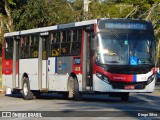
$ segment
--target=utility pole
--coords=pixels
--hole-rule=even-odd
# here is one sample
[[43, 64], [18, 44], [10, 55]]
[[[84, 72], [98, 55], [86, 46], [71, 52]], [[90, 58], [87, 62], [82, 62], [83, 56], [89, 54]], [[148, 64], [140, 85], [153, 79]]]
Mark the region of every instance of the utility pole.
[[88, 9], [89, 3], [92, 1], [87, 0], [83, 0], [83, 8], [84, 20], [87, 20], [88, 18]]

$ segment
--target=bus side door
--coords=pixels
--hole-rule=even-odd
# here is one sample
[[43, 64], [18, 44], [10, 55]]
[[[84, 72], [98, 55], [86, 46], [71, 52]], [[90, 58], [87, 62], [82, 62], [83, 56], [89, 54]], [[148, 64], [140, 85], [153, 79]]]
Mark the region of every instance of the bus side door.
[[48, 42], [48, 37], [49, 39], [48, 35], [42, 36], [40, 35], [39, 55], [39, 63], [38, 67], [39, 66], [38, 70], [39, 76], [39, 86], [40, 90], [48, 91], [48, 47], [49, 49]]
[[12, 83], [12, 87], [15, 88], [19, 88], [20, 87], [19, 84], [19, 47], [20, 43], [19, 45], [20, 41], [20, 38], [16, 37], [18, 38], [14, 38], [13, 41], [13, 65], [12, 63], [13, 66], [12, 73], [13, 71], [12, 76], [12, 81], [13, 79]]

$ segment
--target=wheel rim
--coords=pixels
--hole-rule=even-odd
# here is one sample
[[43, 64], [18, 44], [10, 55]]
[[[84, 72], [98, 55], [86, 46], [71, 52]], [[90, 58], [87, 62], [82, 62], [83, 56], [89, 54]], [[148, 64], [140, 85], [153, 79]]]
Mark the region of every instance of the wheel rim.
[[27, 96], [28, 92], [28, 90], [27, 83], [24, 83], [23, 90], [25, 96]]

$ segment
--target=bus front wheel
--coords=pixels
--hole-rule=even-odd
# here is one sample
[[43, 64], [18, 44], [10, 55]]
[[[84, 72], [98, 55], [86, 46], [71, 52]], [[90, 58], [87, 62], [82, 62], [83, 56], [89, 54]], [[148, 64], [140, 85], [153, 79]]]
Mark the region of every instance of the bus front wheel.
[[23, 82], [22, 91], [23, 99], [25, 100], [29, 100], [33, 99], [33, 94], [30, 89], [30, 86], [29, 81], [26, 77]]

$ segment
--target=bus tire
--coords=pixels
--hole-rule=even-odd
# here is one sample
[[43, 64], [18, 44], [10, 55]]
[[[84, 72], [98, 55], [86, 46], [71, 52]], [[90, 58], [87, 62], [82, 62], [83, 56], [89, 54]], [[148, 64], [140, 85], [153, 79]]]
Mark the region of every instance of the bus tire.
[[33, 94], [30, 89], [30, 87], [29, 80], [26, 78], [24, 78], [22, 87], [22, 91], [23, 99], [25, 100], [29, 100], [33, 99]]
[[127, 102], [129, 99], [129, 93], [123, 93], [121, 96], [121, 101]]
[[69, 98], [72, 98], [76, 101], [80, 101], [82, 98], [82, 96], [80, 92], [79, 93], [79, 89], [78, 80], [76, 78], [70, 77], [69, 80]]
[[73, 99], [76, 101], [81, 101], [82, 100], [82, 96], [80, 92], [79, 93], [79, 88], [78, 81], [75, 77], [74, 80], [74, 84], [73, 95]]

